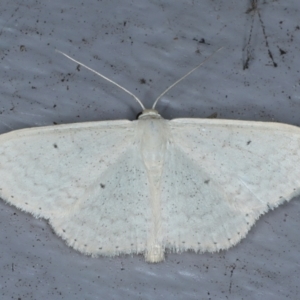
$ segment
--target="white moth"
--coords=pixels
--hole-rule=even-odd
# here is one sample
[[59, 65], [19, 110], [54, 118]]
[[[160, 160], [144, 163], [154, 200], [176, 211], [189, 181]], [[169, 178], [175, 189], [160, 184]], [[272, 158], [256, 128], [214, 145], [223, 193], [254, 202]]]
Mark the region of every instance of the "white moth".
[[198, 66], [174, 84], [155, 101], [152, 109], [146, 109], [136, 97], [122, 87], [140, 103], [143, 109], [142, 115], [135, 121], [122, 120], [79, 123], [17, 130], [0, 136], [0, 197], [8, 203], [35, 216], [47, 219], [56, 233], [66, 241], [68, 245], [85, 254], [112, 256], [123, 254], [143, 253], [147, 262], [159, 262], [164, 260], [165, 250], [180, 252], [188, 250], [214, 252], [236, 245], [248, 232], [259, 216], [300, 194], [300, 128], [293, 126], [276, 123], [207, 119], [184, 119], [164, 120], [154, 108], [158, 99], [174, 85], [195, 70]]

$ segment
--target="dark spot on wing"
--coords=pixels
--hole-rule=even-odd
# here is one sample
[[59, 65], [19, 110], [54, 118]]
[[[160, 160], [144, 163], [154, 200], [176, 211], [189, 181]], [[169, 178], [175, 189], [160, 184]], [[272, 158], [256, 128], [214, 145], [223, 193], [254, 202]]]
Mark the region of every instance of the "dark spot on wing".
[[205, 184], [207, 184], [211, 181], [207, 179], [207, 180], [204, 181]]
[[251, 141], [252, 140], [247, 141], [247, 145], [248, 145], [252, 142]]
[[139, 80], [141, 84], [145, 84], [146, 83], [146, 79], [142, 78]]
[[105, 185], [101, 183], [100, 182], [100, 186], [103, 190], [105, 187]]
[[57, 144], [53, 144], [54, 149], [55, 148], [58, 148]]

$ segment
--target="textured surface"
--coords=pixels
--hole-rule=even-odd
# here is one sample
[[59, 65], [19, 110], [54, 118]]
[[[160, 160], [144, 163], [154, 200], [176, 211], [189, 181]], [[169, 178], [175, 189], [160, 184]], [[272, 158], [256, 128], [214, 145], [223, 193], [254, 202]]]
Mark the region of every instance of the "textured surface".
[[293, 166], [300, 165], [300, 129], [290, 125], [272, 123], [220, 120], [178, 119], [168, 121], [152, 115], [135, 121], [116, 121], [84, 123], [28, 129], [5, 134], [0, 137], [0, 197], [19, 208], [36, 216], [48, 219], [57, 234], [66, 240], [68, 244], [81, 252], [94, 256], [144, 253], [148, 262], [163, 261], [165, 248], [178, 252], [189, 250], [214, 252], [231, 247], [243, 238], [261, 214], [300, 194], [300, 169]]
[[[165, 119], [184, 118], [205, 118], [215, 113], [218, 119], [227, 119], [278, 122], [300, 126], [299, 69], [300, 61], [299, 0], [281, 1], [257, 1], [270, 49], [278, 66], [274, 68], [269, 57], [257, 11], [245, 14], [253, 1], [243, 0], [215, 1], [205, 0], [201, 1], [93, 0], [38, 1], [30, 0], [26, 2], [3, 0], [0, 16], [1, 31], [0, 98], [0, 133], [19, 129], [70, 123], [110, 120], [135, 119], [140, 107], [122, 92], [83, 69], [77, 70], [76, 65], [56, 53], [55, 49], [61, 50], [116, 81], [136, 94], [148, 108], [162, 91], [220, 46], [225, 48], [164, 97], [157, 108]], [[300, 292], [300, 275], [297, 263], [300, 259], [300, 196], [261, 217], [238, 245], [226, 251], [198, 254], [187, 252], [180, 254], [169, 254], [163, 264], [146, 264], [142, 255], [91, 258], [74, 250], [55, 234], [47, 221], [35, 217], [0, 201], [1, 299], [68, 299], [72, 300], [93, 299], [180, 299], [266, 299], [270, 300], [297, 299]], [[247, 48], [252, 52], [249, 68], [243, 71], [243, 64], [252, 23], [252, 39]]]

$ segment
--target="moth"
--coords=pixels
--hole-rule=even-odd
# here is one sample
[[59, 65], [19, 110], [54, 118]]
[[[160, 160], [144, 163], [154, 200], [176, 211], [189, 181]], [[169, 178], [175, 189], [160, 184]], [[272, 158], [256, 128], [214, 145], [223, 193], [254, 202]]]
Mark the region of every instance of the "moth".
[[[236, 245], [247, 233], [261, 215], [300, 194], [300, 129], [295, 126], [277, 123], [228, 120], [187, 118], [168, 120], [163, 119], [155, 108], [158, 101], [168, 90], [198, 68], [202, 63], [176, 82], [158, 97], [151, 109], [146, 109], [138, 98], [115, 82], [92, 70], [133, 96], [141, 105], [143, 112], [136, 121], [121, 120], [78, 123], [16, 130], [0, 136], [0, 197], [6, 202], [38, 218], [46, 218], [54, 230], [68, 245], [85, 254], [96, 256], [114, 256], [122, 254], [143, 254], [147, 262], [157, 263], [164, 260], [166, 249], [172, 252], [180, 252], [191, 250], [198, 252], [215, 252]], [[80, 65], [88, 67], [64, 54]]]

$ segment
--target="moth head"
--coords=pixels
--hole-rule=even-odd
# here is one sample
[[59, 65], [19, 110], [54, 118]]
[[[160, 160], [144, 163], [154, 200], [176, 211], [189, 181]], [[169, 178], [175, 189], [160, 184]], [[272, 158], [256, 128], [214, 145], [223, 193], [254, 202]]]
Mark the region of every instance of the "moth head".
[[162, 118], [158, 112], [157, 110], [153, 109], [144, 109], [137, 117], [137, 119], [160, 119]]

